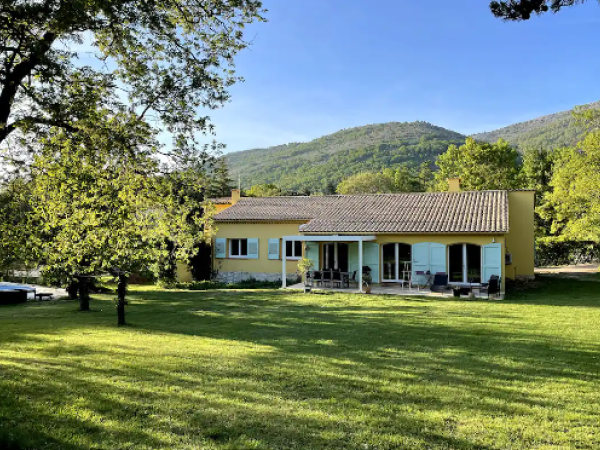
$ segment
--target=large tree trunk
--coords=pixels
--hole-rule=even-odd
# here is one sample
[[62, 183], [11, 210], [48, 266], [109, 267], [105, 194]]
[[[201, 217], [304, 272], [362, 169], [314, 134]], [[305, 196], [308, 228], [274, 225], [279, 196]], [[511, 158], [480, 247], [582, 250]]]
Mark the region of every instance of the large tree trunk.
[[79, 311], [89, 311], [90, 309], [89, 305], [90, 301], [89, 290], [89, 279], [85, 277], [78, 277], [79, 293]]
[[117, 288], [118, 300], [117, 305], [118, 321], [118, 325], [121, 326], [126, 324], [125, 319], [125, 308], [126, 302], [125, 298], [127, 290], [127, 286], [129, 278], [127, 274], [120, 273], [118, 277], [118, 284]]

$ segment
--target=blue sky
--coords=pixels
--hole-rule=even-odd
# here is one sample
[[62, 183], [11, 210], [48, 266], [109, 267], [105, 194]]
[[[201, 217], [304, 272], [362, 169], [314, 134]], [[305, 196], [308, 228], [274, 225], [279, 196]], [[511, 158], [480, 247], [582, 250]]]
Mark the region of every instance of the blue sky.
[[600, 99], [600, 61], [597, 48], [600, 26], [600, 6], [593, 2], [519, 23], [507, 23], [494, 18], [488, 10], [488, 0], [264, 0], [268, 22], [255, 24], [247, 30], [247, 37], [253, 41], [252, 47], [237, 56], [237, 73], [247, 80], [231, 88], [232, 100], [223, 109], [209, 112], [217, 128], [217, 140], [227, 145], [228, 152], [298, 141], [307, 141], [341, 129], [370, 123], [423, 120], [467, 134], [489, 130]]

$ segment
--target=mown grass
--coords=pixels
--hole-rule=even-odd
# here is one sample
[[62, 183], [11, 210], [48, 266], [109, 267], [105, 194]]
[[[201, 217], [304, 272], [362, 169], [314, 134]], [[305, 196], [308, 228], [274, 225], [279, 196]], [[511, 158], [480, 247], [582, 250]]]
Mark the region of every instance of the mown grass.
[[545, 278], [535, 290], [522, 291], [506, 301], [464, 301], [353, 295], [307, 295], [273, 291], [218, 291], [190, 292], [140, 288], [131, 292], [127, 327], [117, 329], [113, 298], [99, 295], [92, 303], [92, 313], [79, 313], [72, 302], [32, 304], [0, 308], [0, 447], [20, 449], [419, 449], [600, 449], [600, 284], [596, 282]]

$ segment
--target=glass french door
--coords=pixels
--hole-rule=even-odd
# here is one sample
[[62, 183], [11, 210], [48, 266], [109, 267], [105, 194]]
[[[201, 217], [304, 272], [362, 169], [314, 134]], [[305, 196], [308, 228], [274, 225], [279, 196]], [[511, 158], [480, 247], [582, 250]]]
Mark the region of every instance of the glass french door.
[[481, 247], [473, 244], [454, 244], [449, 247], [448, 255], [449, 281], [457, 283], [481, 283]]
[[331, 270], [335, 269], [344, 272], [348, 272], [349, 250], [348, 243], [340, 243], [336, 242], [334, 243], [327, 243], [323, 245], [324, 260], [323, 269], [327, 269]]
[[382, 259], [383, 275], [382, 280], [385, 282], [396, 282], [405, 281], [410, 279], [412, 269], [411, 250], [411, 246], [407, 244], [397, 243], [392, 243], [382, 245]]

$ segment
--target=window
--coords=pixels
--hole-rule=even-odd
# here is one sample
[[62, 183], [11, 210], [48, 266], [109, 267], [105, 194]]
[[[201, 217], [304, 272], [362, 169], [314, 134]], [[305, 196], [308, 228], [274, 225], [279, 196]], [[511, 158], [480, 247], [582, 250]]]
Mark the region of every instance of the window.
[[289, 259], [301, 259], [302, 257], [302, 251], [303, 243], [300, 241], [286, 241], [286, 258]]
[[231, 239], [229, 243], [229, 256], [233, 258], [243, 258], [248, 256], [248, 239]]

